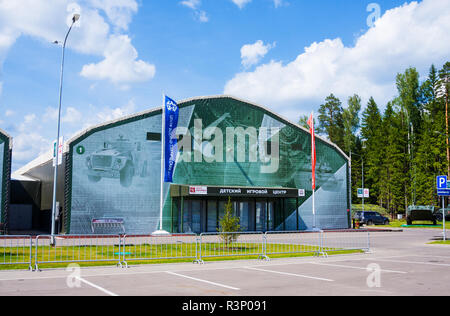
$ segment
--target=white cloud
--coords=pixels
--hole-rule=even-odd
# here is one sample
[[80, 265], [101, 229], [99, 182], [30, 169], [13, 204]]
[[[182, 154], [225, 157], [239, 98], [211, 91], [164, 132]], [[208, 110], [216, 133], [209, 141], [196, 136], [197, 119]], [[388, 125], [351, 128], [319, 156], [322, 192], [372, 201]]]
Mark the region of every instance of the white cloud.
[[180, 2], [181, 4], [190, 8], [194, 10], [198, 8], [200, 6], [201, 2], [200, 0], [185, 0]]
[[253, 0], [233, 0], [231, 1], [235, 4], [241, 9], [247, 4]]
[[201, 6], [201, 0], [184, 0], [179, 3], [191, 9], [192, 9], [197, 20], [203, 23], [205, 23], [209, 21], [209, 17], [208, 17], [206, 12], [198, 8]]
[[282, 0], [273, 0], [275, 8], [277, 8], [285, 4], [286, 3]]
[[[124, 74], [120, 80], [115, 76], [114, 80], [123, 82], [129, 79], [133, 82], [154, 78], [148, 74], [154, 72], [154, 66], [141, 61], [133, 61], [132, 56], [137, 55], [136, 50], [129, 40], [128, 35], [116, 35], [122, 31], [127, 31], [133, 15], [138, 12], [138, 5], [136, 0], [79, 0], [78, 4], [70, 0], [49, 1], [45, 0], [30, 0], [10, 1], [0, 0], [0, 70], [9, 50], [19, 37], [24, 35], [33, 37], [48, 43], [58, 40], [62, 41], [67, 31], [66, 19], [71, 17], [75, 9], [81, 13], [81, 19], [77, 22], [68, 42], [68, 48], [83, 54], [106, 57], [105, 64], [111, 60], [111, 47], [117, 45], [118, 37], [126, 47], [121, 50], [122, 56], [130, 59], [126, 60], [117, 60]], [[103, 79], [113, 79], [107, 76]]]
[[[32, 113], [25, 115], [20, 123], [18, 122], [11, 127], [14, 131], [13, 139], [14, 150], [13, 159], [14, 169], [19, 168], [33, 159], [51, 150], [52, 140], [43, 136], [44, 132], [50, 128], [56, 132], [56, 123], [58, 112], [57, 108], [48, 107], [41, 115]], [[133, 99], [122, 106], [114, 107], [107, 107], [99, 108], [92, 106], [87, 110], [82, 113], [74, 107], [68, 107], [61, 119], [63, 124], [61, 130], [65, 140], [69, 139], [80, 132], [95, 125], [120, 118], [134, 113], [136, 109], [136, 105]]]
[[33, 132], [22, 132], [17, 135], [13, 138], [13, 143], [14, 153], [13, 155], [14, 165], [20, 166], [43, 154], [47, 152], [51, 149], [51, 141], [43, 137], [41, 133]]
[[51, 141], [42, 136], [42, 122], [36, 114], [27, 114], [21, 122], [21, 123], [17, 125], [16, 132], [13, 138], [13, 146], [14, 150], [13, 159], [14, 165], [22, 165], [42, 154], [48, 151], [51, 147]]
[[[235, 4], [241, 9], [245, 7], [245, 5], [246, 5], [252, 1], [253, 0], [230, 0]], [[274, 4], [275, 8], [277, 8], [285, 4], [286, 3], [282, 0], [272, 0]]]
[[15, 112], [11, 110], [6, 110], [5, 115], [6, 117], [10, 117], [16, 114], [15, 113]]
[[133, 82], [145, 81], [153, 78], [155, 74], [156, 70], [155, 66], [147, 63], [141, 60], [137, 60], [138, 56], [136, 49], [132, 46], [130, 38], [126, 35], [112, 35], [106, 48], [104, 54], [104, 60], [96, 64], [85, 65], [81, 72], [81, 76], [91, 79], [98, 80], [109, 80], [114, 83]]
[[[96, 120], [90, 124], [92, 125], [102, 123], [118, 119], [131, 114], [135, 112], [136, 108], [136, 106], [134, 100], [132, 99], [122, 107], [110, 108], [109, 107], [105, 108], [98, 112], [95, 116]], [[84, 126], [87, 127], [89, 126]]]
[[127, 30], [132, 18], [133, 14], [137, 13], [138, 9], [138, 3], [134, 0], [90, 0], [91, 5], [96, 8], [103, 10], [106, 14], [110, 22], [116, 27], [120, 29]]
[[388, 11], [376, 22], [374, 27], [358, 38], [354, 47], [346, 47], [340, 38], [326, 40], [312, 44], [294, 60], [286, 64], [280, 61], [274, 61], [258, 66], [254, 71], [237, 73], [225, 86], [224, 92], [265, 104], [277, 104], [279, 112], [286, 113], [302, 104], [317, 106], [332, 92], [343, 99], [357, 92], [365, 99], [373, 96], [381, 106], [395, 95], [395, 75], [411, 66], [415, 67], [425, 76], [433, 62], [438, 67], [448, 60], [450, 49], [450, 4], [444, 1], [425, 0], [421, 3], [413, 2]]
[[196, 13], [197, 17], [199, 21], [205, 23], [209, 21], [209, 17], [207, 15], [205, 11], [199, 11], [197, 12]]
[[245, 45], [241, 48], [241, 53], [242, 65], [247, 68], [254, 65], [258, 64], [263, 57], [269, 52], [269, 50], [276, 46], [274, 42], [274, 44], [270, 44], [264, 45], [263, 41], [259, 40], [253, 44], [249, 44]]

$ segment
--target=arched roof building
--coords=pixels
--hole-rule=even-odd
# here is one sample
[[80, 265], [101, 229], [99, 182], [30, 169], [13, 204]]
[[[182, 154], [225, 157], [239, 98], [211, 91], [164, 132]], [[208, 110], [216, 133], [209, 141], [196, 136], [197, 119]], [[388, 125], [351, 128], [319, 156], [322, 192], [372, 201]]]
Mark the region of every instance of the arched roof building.
[[[285, 230], [303, 230], [312, 228], [311, 151], [311, 136], [309, 131], [261, 106], [229, 96], [214, 96], [193, 98], [179, 102], [180, 111], [178, 129], [179, 153], [174, 173], [174, 183], [164, 185], [163, 229], [172, 232], [216, 232], [228, 197], [232, 200], [243, 230], [252, 231]], [[127, 233], [140, 234], [151, 233], [159, 228], [160, 193], [162, 108], [157, 108], [89, 128], [66, 142], [63, 173], [61, 172], [59, 200], [63, 200], [64, 228], [67, 233], [84, 234], [92, 232], [92, 222], [97, 219], [117, 219], [123, 221]], [[320, 137], [316, 137], [317, 158], [316, 181], [316, 222], [318, 228], [350, 228], [349, 159], [336, 145]], [[38, 178], [37, 165], [42, 169], [46, 163], [40, 162], [21, 169], [20, 175]]]

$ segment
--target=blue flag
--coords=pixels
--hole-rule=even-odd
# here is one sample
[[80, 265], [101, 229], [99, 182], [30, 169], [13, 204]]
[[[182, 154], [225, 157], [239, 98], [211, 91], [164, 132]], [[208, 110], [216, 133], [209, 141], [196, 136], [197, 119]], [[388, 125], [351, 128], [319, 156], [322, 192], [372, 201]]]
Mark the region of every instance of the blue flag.
[[165, 138], [164, 151], [165, 157], [164, 166], [165, 164], [164, 182], [173, 182], [173, 175], [175, 167], [177, 154], [178, 152], [176, 131], [178, 124], [179, 112], [179, 108], [176, 102], [170, 98], [164, 95], [165, 119], [165, 129], [164, 133]]

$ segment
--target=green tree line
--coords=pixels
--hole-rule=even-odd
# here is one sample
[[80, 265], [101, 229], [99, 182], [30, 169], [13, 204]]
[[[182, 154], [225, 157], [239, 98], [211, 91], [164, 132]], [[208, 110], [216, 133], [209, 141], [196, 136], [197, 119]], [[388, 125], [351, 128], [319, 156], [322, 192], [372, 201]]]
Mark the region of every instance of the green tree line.
[[[357, 188], [362, 188], [362, 169], [364, 169], [364, 187], [370, 188], [370, 198], [364, 202], [382, 206], [392, 214], [404, 212], [409, 205], [439, 205], [439, 199], [436, 192], [436, 175], [450, 175], [450, 153], [448, 140], [449, 132], [448, 104], [450, 85], [450, 62], [446, 62], [439, 70], [432, 64], [427, 77], [422, 79], [416, 69], [412, 67], [396, 76], [397, 95], [381, 108], [372, 96], [363, 111], [360, 96], [355, 94], [346, 100], [346, 107], [335, 95], [330, 94], [319, 108], [315, 121], [317, 134], [324, 136], [337, 145], [352, 159], [352, 203], [359, 203], [357, 196]], [[302, 116], [299, 123], [307, 128], [308, 116]]]

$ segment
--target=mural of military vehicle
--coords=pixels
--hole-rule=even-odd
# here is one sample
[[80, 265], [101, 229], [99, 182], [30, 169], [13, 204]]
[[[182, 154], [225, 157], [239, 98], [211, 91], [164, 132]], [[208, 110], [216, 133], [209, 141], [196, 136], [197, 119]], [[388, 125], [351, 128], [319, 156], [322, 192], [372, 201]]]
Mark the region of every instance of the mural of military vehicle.
[[140, 142], [133, 142], [120, 135], [118, 139], [110, 142], [105, 142], [102, 148], [89, 155], [86, 159], [86, 165], [88, 169], [88, 179], [92, 182], [98, 182], [103, 178], [109, 178], [120, 179], [120, 184], [124, 187], [129, 187], [132, 185], [134, 176], [147, 177], [148, 162], [144, 157], [144, 153]]

